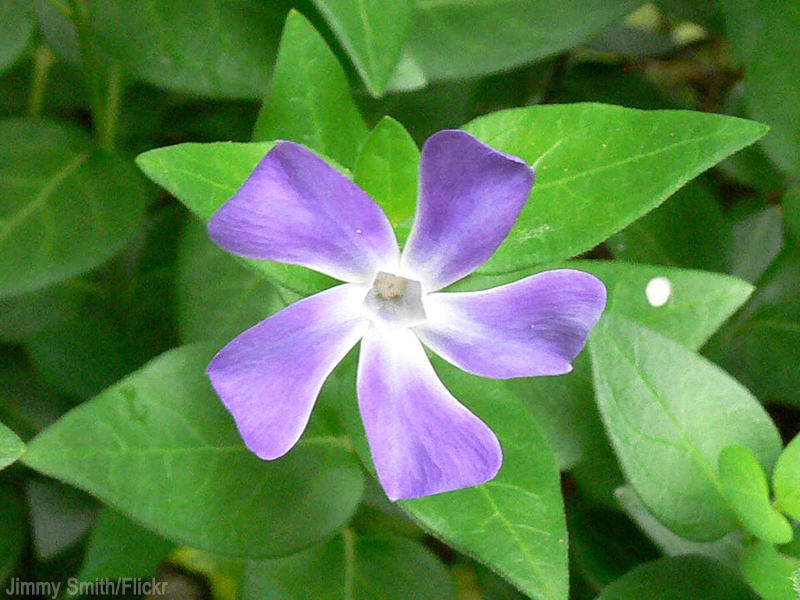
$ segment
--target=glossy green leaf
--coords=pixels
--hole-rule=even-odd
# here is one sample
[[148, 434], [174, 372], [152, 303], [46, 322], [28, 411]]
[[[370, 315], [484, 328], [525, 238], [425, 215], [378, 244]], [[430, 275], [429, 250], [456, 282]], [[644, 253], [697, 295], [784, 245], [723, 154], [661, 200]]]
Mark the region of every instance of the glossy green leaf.
[[155, 85], [177, 91], [214, 97], [237, 98], [257, 98], [262, 96], [266, 88], [278, 42], [281, 25], [287, 12], [286, 3], [281, 1], [239, 0], [233, 3], [222, 0], [88, 0], [89, 22], [95, 39], [108, 54], [122, 62], [131, 73]]
[[255, 126], [253, 139], [257, 141], [284, 139], [300, 143], [347, 166], [352, 166], [357, 153], [367, 134], [367, 128], [353, 101], [346, 76], [336, 57], [316, 30], [300, 13], [292, 11], [286, 21], [274, 73]]
[[90, 534], [80, 572], [76, 577], [80, 581], [92, 581], [96, 579], [114, 579], [130, 577], [146, 578], [153, 575], [157, 567], [167, 556], [174, 544], [151, 532], [144, 529], [110, 508], [104, 508], [100, 514]]
[[800, 521], [800, 434], [789, 443], [780, 456], [773, 472], [773, 485], [775, 493], [775, 501], [776, 507], [796, 520]]
[[402, 48], [411, 24], [415, 0], [356, 0], [355, 4], [350, 0], [313, 0], [314, 4], [326, 20], [347, 52], [372, 95], [379, 96], [385, 89], [400, 60]]
[[522, 404], [514, 400], [512, 393], [499, 382], [471, 376], [437, 359], [435, 365], [443, 381], [453, 395], [467, 405], [491, 427], [498, 437], [504, 454], [503, 466], [495, 479], [479, 486], [399, 503], [419, 524], [450, 545], [488, 565], [529, 596], [538, 600], [565, 600], [567, 596], [567, 541], [558, 471], [553, 456], [535, 421]]
[[408, 235], [416, 207], [418, 171], [420, 152], [411, 136], [399, 122], [389, 117], [384, 117], [371, 132], [358, 156], [353, 173], [354, 180], [374, 200], [379, 204], [389, 219], [398, 235], [399, 242], [403, 244]]
[[17, 460], [25, 451], [25, 445], [13, 431], [0, 422], [0, 469], [3, 469]]
[[455, 600], [457, 596], [454, 584], [445, 568], [432, 552], [417, 542], [398, 537], [381, 538], [357, 537], [349, 530], [323, 544], [286, 558], [247, 563], [243, 577], [241, 600], [411, 600]]
[[[215, 143], [205, 144], [187, 143], [152, 150], [138, 156], [137, 163], [145, 174], [176, 197], [205, 223], [221, 205], [234, 194], [271, 147], [272, 143]], [[324, 275], [299, 267], [266, 261], [245, 260], [244, 262], [269, 279], [301, 295], [311, 294], [331, 286], [335, 281]]]
[[614, 257], [622, 260], [700, 269], [712, 271], [726, 271], [726, 260], [729, 241], [727, 223], [710, 187], [706, 182], [698, 180], [690, 182], [679, 190], [662, 205], [610, 238], [607, 243]]
[[775, 544], [783, 544], [791, 541], [793, 535], [791, 526], [784, 516], [772, 507], [768, 482], [762, 466], [750, 449], [739, 445], [724, 448], [719, 457], [719, 475], [725, 495], [741, 522], [750, 533], [767, 542]]
[[747, 581], [763, 600], [798, 600], [794, 589], [792, 578], [800, 567], [800, 559], [795, 558], [781, 553], [772, 545], [764, 542], [759, 542], [746, 548], [741, 560], [741, 569], [744, 576]]
[[12, 65], [24, 51], [34, 30], [35, 23], [29, 3], [25, 0], [0, 0], [0, 73]]
[[[727, 275], [667, 267], [602, 260], [577, 260], [525, 269], [497, 276], [474, 275], [455, 284], [451, 289], [460, 291], [486, 288], [518, 280], [533, 273], [555, 268], [572, 268], [592, 273], [602, 280], [607, 289], [608, 295], [606, 310], [641, 323], [650, 329], [693, 349], [699, 348], [749, 297], [754, 288], [746, 282]], [[648, 298], [647, 285], [656, 278], [668, 280], [669, 294], [663, 304], [653, 295]]]
[[696, 556], [683, 556], [664, 558], [639, 566], [609, 586], [598, 596], [596, 600], [700, 600], [756, 600], [756, 596], [747, 587], [733, 572], [708, 558]]
[[166, 353], [90, 401], [79, 406], [32, 441], [24, 462], [35, 470], [62, 479], [93, 494], [121, 513], [172, 540], [221, 554], [255, 557], [288, 554], [326, 537], [349, 519], [360, 499], [363, 483], [358, 465], [342, 440], [331, 436], [307, 434], [285, 458], [271, 462], [261, 461], [245, 448], [232, 420], [210, 387], [204, 371], [213, 350], [205, 346], [188, 346]]
[[175, 289], [180, 339], [185, 343], [212, 340], [227, 341], [276, 311], [282, 303], [277, 289], [257, 273], [243, 265], [232, 256], [219, 248], [209, 239], [205, 225], [193, 218], [183, 233], [177, 265], [177, 276]]
[[567, 3], [550, 0], [429, 0], [417, 0], [417, 6], [409, 38], [411, 51], [429, 78], [460, 78], [507, 70], [574, 46], [609, 26], [638, 5], [632, 0], [577, 0]]
[[642, 111], [601, 104], [574, 104], [570, 105], [542, 105], [497, 112], [470, 122], [464, 128], [494, 148], [519, 156], [535, 167], [537, 179], [528, 202], [505, 242], [481, 269], [482, 273], [502, 273], [539, 263], [564, 259], [589, 249], [654, 208], [688, 181], [723, 158], [760, 138], [767, 128], [758, 123], [721, 115], [683, 111]]
[[589, 344], [592, 361], [597, 402], [615, 451], [627, 478], [650, 511], [674, 532], [684, 537], [699, 541], [713, 540], [736, 528], [736, 520], [725, 499], [717, 468], [718, 457], [723, 448], [737, 443], [750, 448], [764, 465], [771, 468], [780, 452], [780, 438], [774, 425], [759, 403], [745, 388], [714, 365], [682, 346], [633, 322], [609, 312], [605, 314], [593, 332]]
[[749, 114], [754, 118], [771, 126], [771, 131], [763, 140], [764, 147], [771, 158], [787, 171], [797, 174], [800, 170], [800, 123], [796, 117], [800, 109], [800, 95], [791, 92], [800, 80], [800, 41], [797, 32], [800, 27], [800, 5], [793, 0], [722, 0], [721, 4], [733, 50], [740, 56], [744, 66], [745, 98]]
[[24, 548], [26, 533], [26, 522], [25, 507], [22, 499], [15, 489], [6, 483], [1, 483], [0, 488], [0, 525], [0, 585], [4, 584], [16, 567]]
[[93, 148], [88, 136], [79, 129], [53, 122], [28, 119], [12, 119], [0, 123], [0, 297], [31, 291], [68, 278], [97, 266], [112, 256], [133, 238], [140, 224], [143, 214], [145, 194], [140, 177], [126, 161]]

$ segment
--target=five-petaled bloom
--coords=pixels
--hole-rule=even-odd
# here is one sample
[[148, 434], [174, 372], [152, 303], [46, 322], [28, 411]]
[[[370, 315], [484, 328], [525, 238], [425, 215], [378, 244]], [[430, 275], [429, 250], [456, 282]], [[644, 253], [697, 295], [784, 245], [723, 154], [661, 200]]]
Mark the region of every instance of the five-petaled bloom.
[[509, 233], [531, 190], [534, 172], [523, 160], [488, 147], [465, 132], [445, 129], [428, 138], [421, 155], [418, 203], [413, 227], [402, 253], [386, 215], [358, 186], [307, 149], [292, 142], [278, 142], [238, 190], [214, 215], [208, 225], [211, 237], [220, 247], [237, 255], [305, 266], [345, 282], [295, 303], [240, 334], [214, 357], [206, 370], [216, 391], [234, 419], [247, 447], [263, 459], [276, 459], [290, 450], [302, 434], [324, 381], [348, 352], [361, 340], [357, 379], [358, 403], [378, 477], [391, 500], [428, 495], [483, 483], [495, 476], [503, 460], [500, 446], [491, 429], [452, 396], [437, 377], [422, 344], [464, 371], [491, 379], [566, 374], [605, 306], [605, 287], [595, 276], [567, 268], [542, 272], [509, 284], [478, 292], [440, 292], [484, 263]]

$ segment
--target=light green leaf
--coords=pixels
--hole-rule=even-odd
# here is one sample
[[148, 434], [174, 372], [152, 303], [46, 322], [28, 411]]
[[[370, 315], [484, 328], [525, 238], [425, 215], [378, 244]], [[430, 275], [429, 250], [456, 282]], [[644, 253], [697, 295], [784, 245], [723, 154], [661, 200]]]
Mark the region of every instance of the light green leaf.
[[110, 508], [103, 508], [90, 535], [79, 574], [75, 577], [80, 581], [92, 581], [96, 579], [114, 579], [136, 577], [146, 578], [153, 575], [157, 567], [167, 556], [174, 544], [153, 533], [142, 528]]
[[503, 273], [540, 263], [568, 258], [589, 249], [654, 208], [688, 181], [714, 164], [764, 135], [766, 127], [758, 123], [721, 115], [684, 111], [642, 111], [601, 104], [575, 104], [571, 105], [542, 105], [503, 111], [478, 118], [463, 128], [496, 149], [519, 156], [534, 166], [537, 179], [528, 202], [506, 241], [481, 269], [484, 274]]
[[763, 600], [797, 600], [792, 581], [792, 577], [800, 567], [800, 561], [796, 558], [780, 553], [773, 545], [760, 541], [746, 549], [741, 561], [741, 569], [744, 576], [747, 581]]
[[756, 600], [756, 596], [746, 586], [733, 572], [710, 559], [698, 556], [681, 556], [664, 558], [639, 566], [603, 590], [596, 600], [700, 600]]
[[260, 98], [265, 91], [278, 42], [280, 28], [287, 11], [285, 1], [239, 0], [233, 3], [222, 0], [88, 0], [89, 22], [95, 39], [109, 55], [119, 60], [134, 75], [160, 87], [182, 92], [222, 98]]
[[408, 235], [416, 206], [418, 170], [420, 153], [412, 137], [399, 122], [389, 117], [384, 117], [371, 132], [358, 156], [353, 173], [354, 180], [383, 209], [398, 235], [399, 242], [403, 244]]
[[0, 122], [0, 297], [29, 292], [68, 278], [97, 266], [115, 254], [136, 234], [143, 215], [145, 192], [139, 175], [126, 161], [93, 148], [89, 137], [79, 129], [53, 122], [28, 119], [13, 119]]
[[256, 557], [287, 554], [327, 537], [351, 517], [361, 496], [363, 480], [356, 462], [341, 438], [308, 433], [286, 457], [272, 462], [261, 461], [245, 448], [232, 420], [211, 388], [204, 372], [213, 350], [205, 346], [185, 346], [162, 355], [90, 401], [70, 412], [32, 441], [24, 462], [34, 469], [84, 489], [132, 519], [174, 541], [221, 554]]
[[638, 5], [633, 0], [575, 0], [565, 3], [554, 0], [418, 0], [409, 38], [411, 51], [429, 78], [460, 78], [507, 70], [574, 46], [606, 28]]
[[[136, 162], [145, 174], [176, 197], [204, 222], [208, 221], [217, 209], [235, 193], [257, 164], [272, 147], [273, 143], [213, 143], [207, 144], [188, 143], [151, 150], [138, 156]], [[308, 295], [329, 287], [334, 283], [333, 279], [305, 268], [266, 261], [244, 260], [243, 262], [274, 282], [300, 295]]]
[[353, 101], [346, 76], [336, 57], [310, 23], [299, 12], [291, 11], [286, 21], [274, 73], [255, 126], [253, 140], [258, 141], [284, 139], [298, 142], [347, 166], [352, 166], [359, 148], [367, 134], [367, 128]]
[[780, 438], [774, 425], [759, 403], [745, 388], [714, 365], [677, 343], [613, 313], [606, 313], [591, 335], [589, 346], [592, 359], [597, 402], [613, 446], [628, 480], [654, 516], [679, 535], [697, 541], [713, 540], [736, 528], [736, 521], [725, 499], [717, 470], [718, 457], [723, 448], [737, 443], [750, 448], [764, 465], [771, 469], [780, 451]]
[[34, 30], [35, 21], [31, 12], [29, 1], [24, 0], [0, 0], [0, 73], [12, 65], [24, 51]]
[[323, 544], [286, 558], [247, 563], [243, 577], [241, 600], [457, 600], [455, 586], [444, 566], [432, 552], [417, 542], [398, 537], [381, 538], [359, 537], [347, 530], [342, 534]]
[[775, 493], [775, 506], [796, 520], [800, 521], [800, 435], [797, 435], [787, 446], [781, 454], [775, 466], [773, 474], [773, 485]]
[[372, 95], [377, 96], [382, 94], [400, 60], [401, 52], [411, 24], [415, 0], [356, 0], [355, 4], [350, 0], [313, 0], [314, 4], [327, 21], [347, 52]]
[[749, 114], [754, 118], [771, 126], [772, 130], [763, 140], [764, 147], [772, 159], [783, 168], [795, 174], [800, 173], [800, 122], [796, 117], [800, 110], [800, 95], [793, 93], [800, 78], [800, 41], [797, 32], [800, 27], [800, 5], [794, 0], [722, 0], [720, 4], [724, 13], [727, 31], [732, 43], [732, 48], [741, 58], [744, 68], [745, 98]]
[[1, 483], [0, 488], [0, 504], [3, 512], [0, 521], [0, 585], [4, 584], [16, 567], [24, 548], [26, 532], [26, 517], [24, 503], [15, 489], [6, 483]]
[[25, 445], [13, 431], [0, 422], [0, 470], [15, 462], [25, 451]]
[[719, 475], [725, 495], [742, 523], [750, 533], [767, 542], [775, 544], [789, 543], [793, 536], [792, 527], [783, 515], [772, 507], [769, 488], [766, 475], [758, 459], [749, 448], [735, 445], [723, 449], [719, 457]]
[[212, 340], [227, 341], [278, 310], [283, 305], [277, 289], [257, 273], [243, 265], [232, 256], [219, 248], [209, 238], [205, 226], [199, 221], [192, 219], [187, 225], [182, 236], [178, 257], [175, 290], [180, 339], [185, 343]]

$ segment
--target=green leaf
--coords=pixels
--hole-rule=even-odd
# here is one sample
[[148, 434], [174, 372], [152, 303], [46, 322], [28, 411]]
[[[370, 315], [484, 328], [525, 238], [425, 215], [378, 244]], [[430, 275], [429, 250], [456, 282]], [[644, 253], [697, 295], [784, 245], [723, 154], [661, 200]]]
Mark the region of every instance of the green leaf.
[[142, 528], [110, 508], [104, 508], [91, 532], [80, 571], [76, 578], [80, 581], [93, 581], [97, 579], [114, 579], [136, 577], [146, 578], [153, 575], [157, 567], [167, 556], [174, 545], [161, 537]]
[[[746, 282], [726, 275], [707, 272], [605, 260], [576, 260], [536, 267], [496, 276], [473, 275], [454, 285], [451, 289], [460, 291], [486, 288], [518, 280], [531, 274], [554, 268], [572, 268], [592, 273], [602, 280], [608, 291], [607, 312], [612, 312], [643, 324], [652, 330], [693, 349], [699, 348], [749, 297], [754, 288]], [[663, 305], [654, 306], [647, 294], [647, 285], [656, 278], [668, 280], [670, 293]]]
[[609, 312], [605, 314], [593, 332], [589, 344], [592, 359], [597, 403], [626, 477], [651, 512], [674, 532], [689, 539], [700, 541], [713, 540], [736, 528], [736, 521], [725, 499], [717, 470], [718, 457], [723, 448], [735, 444], [749, 447], [763, 464], [771, 468], [780, 452], [780, 438], [774, 425], [759, 403], [747, 390], [717, 367], [684, 347], [633, 322]]
[[606, 28], [638, 5], [630, 0], [577, 0], [567, 3], [550, 0], [486, 0], [479, 2], [467, 0], [418, 0], [409, 38], [411, 51], [429, 78], [461, 78], [507, 70], [574, 46]]
[[83, 281], [75, 280], [60, 283], [53, 286], [18, 296], [10, 297], [0, 301], [0, 339], [4, 342], [20, 342], [32, 335], [55, 325], [75, 314], [84, 303], [88, 287]]
[[727, 233], [728, 227], [722, 212], [709, 185], [703, 181], [695, 180], [683, 187], [658, 208], [630, 225], [609, 239], [608, 245], [615, 258], [632, 262], [640, 262], [701, 269], [712, 271], [726, 271], [729, 239]]
[[720, 160], [756, 140], [767, 132], [764, 125], [727, 116], [687, 111], [642, 111], [601, 104], [576, 104], [572, 105], [542, 105], [503, 111], [478, 118], [463, 128], [496, 149], [519, 156], [534, 166], [537, 177], [530, 198], [506, 241], [481, 269], [482, 273], [502, 273], [540, 263], [565, 259], [587, 250], [654, 208], [688, 181]]
[[733, 275], [741, 278], [755, 284], [783, 249], [783, 228], [781, 212], [776, 206], [764, 206], [752, 207], [749, 203], [732, 207], [727, 214], [733, 242], [729, 246], [728, 271]]
[[790, 242], [784, 250], [759, 281], [759, 286], [746, 306], [719, 335], [715, 337], [709, 345], [709, 355], [740, 380], [763, 400], [800, 405], [800, 371], [797, 367], [800, 357], [800, 298], [797, 293], [797, 283], [800, 279], [800, 247]]
[[88, 136], [81, 130], [53, 122], [25, 119], [13, 119], [0, 122], [0, 297], [32, 291], [84, 272], [104, 262], [129, 242], [136, 233], [143, 215], [145, 193], [140, 177], [126, 161], [93, 148]]
[[763, 600], [798, 600], [793, 587], [792, 577], [800, 567], [800, 560], [781, 553], [772, 545], [764, 542], [759, 542], [746, 548], [741, 560], [741, 569], [745, 578]]
[[770, 493], [766, 475], [758, 459], [749, 448], [736, 445], [724, 448], [719, 457], [719, 475], [725, 495], [742, 523], [750, 533], [767, 542], [775, 544], [789, 543], [793, 536], [792, 527], [783, 515], [773, 507], [770, 501]]
[[15, 489], [6, 483], [0, 483], [0, 506], [3, 513], [0, 517], [0, 585], [4, 584], [16, 567], [24, 548], [26, 533], [26, 512], [22, 499]]
[[374, 600], [457, 600], [455, 587], [446, 569], [432, 552], [417, 542], [398, 537], [381, 538], [357, 537], [349, 530], [323, 544], [286, 558], [248, 563], [244, 571], [241, 593], [242, 600]]
[[354, 181], [383, 209], [398, 235], [398, 241], [402, 244], [408, 236], [416, 205], [418, 170], [420, 153], [412, 137], [399, 122], [389, 117], [384, 117], [371, 132], [358, 156], [353, 173]]
[[[273, 145], [272, 143], [215, 143], [205, 144], [187, 143], [152, 150], [139, 155], [136, 162], [145, 174], [176, 197], [204, 222], [208, 221], [217, 209], [234, 194]], [[309, 295], [331, 286], [335, 282], [331, 278], [305, 268], [266, 261], [243, 260], [243, 262], [274, 282], [300, 295]]]
[[221, 98], [259, 98], [266, 88], [277, 46], [280, 29], [286, 13], [286, 3], [281, 1], [239, 0], [233, 3], [222, 0], [88, 0], [91, 32], [105, 52], [122, 62], [133, 75], [158, 86], [181, 92]]
[[794, 237], [796, 242], [800, 242], [800, 185], [796, 185], [788, 189], [783, 199], [782, 205], [785, 216], [788, 233]]
[[367, 134], [367, 128], [353, 101], [346, 76], [336, 57], [310, 23], [299, 12], [291, 11], [287, 19], [272, 80], [256, 123], [253, 139], [259, 141], [286, 139], [300, 143], [347, 166], [352, 166], [358, 151]]
[[197, 220], [191, 220], [183, 233], [177, 264], [177, 275], [175, 290], [180, 339], [185, 343], [212, 340], [227, 341], [278, 310], [282, 305], [277, 289], [257, 273], [243, 265], [232, 256], [219, 248], [209, 239], [205, 226]]
[[437, 370], [448, 389], [487, 423], [498, 436], [504, 455], [503, 465], [495, 479], [479, 486], [424, 498], [400, 502], [401, 506], [423, 527], [450, 545], [488, 565], [529, 596], [538, 600], [566, 600], [568, 584], [566, 532], [558, 471], [553, 456], [533, 417], [502, 383], [469, 375], [440, 360], [434, 360]]
[[756, 600], [754, 594], [738, 579], [734, 573], [708, 558], [697, 556], [681, 556], [664, 558], [639, 566], [603, 590], [596, 600], [642, 600], [647, 599], [662, 600]]
[[80, 487], [142, 525], [180, 543], [221, 554], [256, 557], [289, 554], [330, 535], [351, 517], [361, 496], [363, 481], [358, 465], [341, 439], [322, 435], [306, 435], [286, 457], [272, 462], [261, 461], [245, 448], [232, 420], [208, 383], [204, 370], [213, 352], [206, 346], [185, 346], [161, 356], [90, 401], [79, 406], [33, 440], [23, 462], [32, 468]]
[[764, 147], [772, 159], [783, 168], [796, 174], [800, 171], [800, 123], [796, 117], [800, 109], [800, 96], [788, 90], [795, 90], [800, 76], [800, 40], [797, 35], [800, 24], [800, 5], [793, 0], [722, 0], [721, 4], [733, 50], [739, 55], [744, 65], [745, 98], [751, 117], [769, 124], [773, 128], [763, 141]]
[[0, 422], [0, 470], [15, 462], [25, 451], [25, 445], [13, 431]]
[[411, 24], [415, 0], [357, 0], [354, 6], [351, 0], [312, 0], [315, 6], [325, 18], [347, 52], [372, 96], [379, 96], [385, 89], [400, 60], [401, 52]]
[[11, 66], [25, 50], [35, 27], [35, 21], [30, 9], [29, 3], [24, 0], [0, 0], [0, 72]]
[[773, 485], [775, 493], [775, 506], [796, 520], [800, 521], [800, 434], [789, 443], [780, 456], [773, 472]]

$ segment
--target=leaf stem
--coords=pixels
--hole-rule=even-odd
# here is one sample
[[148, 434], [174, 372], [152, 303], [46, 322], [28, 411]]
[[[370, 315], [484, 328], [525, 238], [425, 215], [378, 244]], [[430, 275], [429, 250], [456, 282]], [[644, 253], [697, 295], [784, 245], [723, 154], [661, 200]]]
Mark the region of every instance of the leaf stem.
[[49, 72], [55, 60], [55, 56], [47, 44], [40, 44], [35, 50], [33, 54], [34, 62], [34, 70], [28, 102], [28, 115], [34, 118], [41, 116], [47, 84]]
[[343, 594], [344, 600], [354, 600], [355, 559], [355, 543], [353, 530], [349, 528], [344, 528], [341, 533], [344, 544], [344, 592]]

